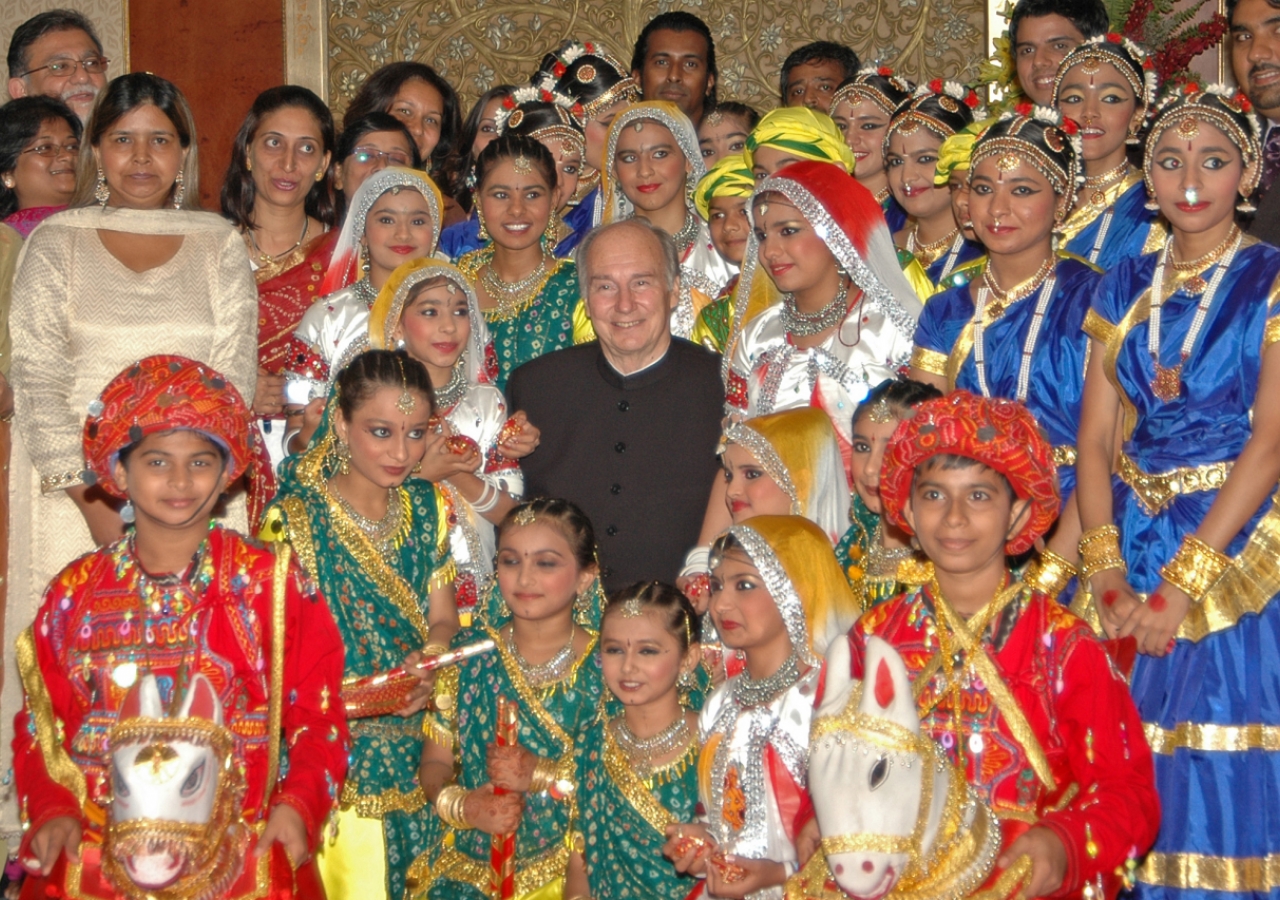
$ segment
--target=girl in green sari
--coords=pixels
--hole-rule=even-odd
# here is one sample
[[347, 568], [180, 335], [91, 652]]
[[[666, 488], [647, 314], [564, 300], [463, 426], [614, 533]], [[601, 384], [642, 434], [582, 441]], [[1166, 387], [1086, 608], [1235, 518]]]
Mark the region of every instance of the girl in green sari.
[[611, 695], [604, 711], [580, 739], [577, 751], [580, 821], [584, 850], [573, 857], [565, 897], [587, 896], [615, 900], [683, 900], [697, 883], [694, 878], [677, 873], [662, 853], [668, 826], [692, 820], [697, 802], [698, 710], [689, 708], [688, 693], [697, 694], [695, 675], [700, 659], [699, 646], [693, 639], [697, 623], [693, 606], [674, 586], [646, 581], [613, 594], [603, 614], [600, 639], [603, 674]]
[[[515, 833], [515, 895], [522, 900], [562, 900], [577, 816], [573, 750], [581, 733], [595, 719], [603, 688], [596, 650], [600, 597], [593, 527], [582, 512], [566, 500], [537, 499], [520, 504], [507, 514], [498, 528], [496, 584], [477, 623], [457, 633], [455, 647], [493, 639], [497, 652], [476, 656], [440, 673], [435, 686], [435, 714], [428, 718], [419, 780], [443, 822], [442, 834], [429, 855], [417, 860], [409, 877], [421, 874], [421, 888], [412, 895], [437, 900], [489, 900], [491, 873], [490, 852], [493, 835]], [[497, 746], [499, 697], [517, 707], [518, 743]]]
[[402, 352], [375, 350], [360, 354], [339, 375], [320, 427], [304, 454], [285, 462], [280, 491], [266, 518], [263, 535], [268, 540], [288, 542], [322, 593], [342, 635], [345, 651], [343, 698], [335, 695], [326, 702], [346, 702], [351, 738], [350, 766], [334, 826], [317, 859], [328, 896], [402, 898], [408, 866], [427, 849], [437, 827], [416, 776], [422, 749], [422, 722], [430, 685], [422, 684], [391, 714], [365, 715], [347, 697], [355, 681], [413, 664], [420, 652], [442, 653], [458, 627], [452, 584], [454, 567], [448, 553], [448, 531], [439, 518], [440, 496], [431, 483], [409, 477], [423, 457], [433, 407], [431, 382], [423, 366]]
[[852, 422], [851, 453], [851, 471], [854, 487], [850, 516], [851, 524], [835, 548], [836, 557], [863, 609], [867, 609], [901, 592], [904, 584], [917, 584], [927, 582], [923, 558], [911, 548], [908, 535], [882, 519], [879, 483], [885, 451], [900, 421], [910, 418], [919, 403], [942, 395], [934, 387], [918, 382], [902, 379], [884, 381], [872, 389], [855, 410]]

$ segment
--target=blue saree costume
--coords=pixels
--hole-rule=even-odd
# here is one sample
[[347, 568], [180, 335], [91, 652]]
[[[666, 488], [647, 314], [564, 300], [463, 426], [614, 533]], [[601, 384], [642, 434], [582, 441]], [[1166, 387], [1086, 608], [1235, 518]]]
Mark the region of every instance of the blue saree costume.
[[[1086, 260], [1104, 271], [1108, 271], [1123, 260], [1135, 257], [1156, 248], [1146, 246], [1159, 213], [1145, 209], [1147, 196], [1141, 172], [1134, 170], [1111, 189], [1097, 192], [1101, 195], [1100, 203], [1090, 203], [1089, 198], [1093, 192], [1088, 188], [1082, 189], [1082, 203], [1061, 225], [1061, 248]], [[1163, 227], [1156, 226], [1157, 240], [1163, 236]]]
[[[1268, 498], [1224, 550], [1234, 563], [1191, 609], [1179, 629], [1174, 650], [1162, 658], [1138, 656], [1130, 683], [1153, 753], [1164, 817], [1155, 847], [1139, 871], [1137, 893], [1142, 900], [1207, 900], [1245, 895], [1280, 897], [1275, 861], [1280, 853], [1280, 750], [1274, 736], [1280, 732], [1280, 606], [1271, 600], [1280, 588], [1280, 510]], [[1247, 237], [1215, 294], [1202, 329], [1182, 367], [1180, 396], [1165, 402], [1153, 392], [1154, 366], [1148, 347], [1150, 294], [1157, 253], [1121, 261], [1101, 282], [1084, 328], [1106, 348], [1106, 374], [1122, 400], [1123, 442], [1119, 479], [1113, 479], [1114, 513], [1131, 587], [1145, 595], [1163, 582], [1159, 571], [1206, 516], [1231, 465], [1249, 440], [1264, 350], [1280, 338], [1280, 250]], [[1176, 365], [1201, 296], [1182, 289], [1189, 272], [1165, 282], [1176, 289], [1162, 307], [1160, 349], [1161, 365]], [[1135, 472], [1176, 476], [1177, 487], [1161, 494]], [[1198, 468], [1200, 477], [1188, 487], [1187, 476]]]
[[[1065, 257], [1056, 263], [1056, 281], [1033, 351], [1027, 395], [1024, 402], [1038, 420], [1054, 446], [1063, 504], [1075, 489], [1075, 447], [1082, 400], [1088, 339], [1081, 329], [1090, 306], [1091, 294], [1101, 275], [1082, 261]], [[913, 367], [947, 379], [949, 391], [958, 388], [982, 394], [974, 352], [974, 302], [967, 284], [934, 295], [922, 312], [914, 338]], [[996, 318], [990, 301], [983, 319], [984, 370], [989, 396], [1016, 400], [1023, 350], [1034, 319], [1041, 292], [1039, 288], [1030, 295], [1015, 302]]]

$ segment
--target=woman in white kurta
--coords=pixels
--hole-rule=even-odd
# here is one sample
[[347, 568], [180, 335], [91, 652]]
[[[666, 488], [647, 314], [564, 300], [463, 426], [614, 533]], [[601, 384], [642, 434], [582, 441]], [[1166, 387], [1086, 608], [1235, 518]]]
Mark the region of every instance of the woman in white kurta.
[[[876, 198], [837, 165], [803, 160], [759, 182], [753, 196], [753, 219], [756, 230], [749, 243], [738, 293], [748, 301], [738, 303], [726, 353], [727, 412], [751, 417], [803, 406], [816, 406], [827, 412], [836, 428], [847, 470], [850, 456], [850, 432], [853, 410], [874, 385], [897, 374], [909, 361], [915, 324], [922, 306], [899, 266], [890, 235]], [[766, 307], [755, 300], [767, 288], [776, 288], [783, 298]]]
[[[523, 417], [512, 423], [502, 393], [493, 384], [499, 366], [477, 299], [465, 276], [454, 266], [429, 260], [420, 260], [399, 267], [380, 291], [369, 318], [369, 342], [373, 348], [402, 348], [427, 367], [434, 387], [435, 414], [447, 436], [443, 447], [429, 446], [423, 469], [445, 466], [443, 478], [432, 477], [452, 508], [446, 512], [452, 556], [458, 570], [455, 586], [459, 614], [472, 613], [478, 596], [485, 596], [491, 584], [496, 543], [495, 527], [523, 494], [523, 478], [516, 456], [526, 452], [518, 449]], [[443, 461], [429, 459], [437, 452], [446, 457]]]
[[[62, 567], [123, 529], [119, 516], [105, 503], [84, 501], [91, 511], [84, 513], [67, 490], [92, 497], [81, 448], [84, 420], [105, 384], [134, 361], [158, 353], [183, 355], [225, 374], [247, 399], [255, 393], [257, 365], [257, 292], [241, 238], [230, 223], [213, 214], [182, 207], [198, 197], [196, 139], [189, 110], [173, 84], [141, 73], [119, 77], [104, 91], [87, 126], [76, 207], [47, 219], [27, 238], [14, 280], [11, 320], [16, 418], [10, 478], [11, 532], [4, 640], [7, 648], [32, 621], [45, 585]], [[0, 772], [10, 772], [12, 721], [21, 701], [21, 687], [8, 659], [0, 705]], [[20, 828], [12, 802], [4, 802], [0, 829], [11, 838]], [[247, 525], [242, 500], [229, 506], [228, 525], [242, 529]], [[163, 144], [140, 137], [168, 130], [170, 142]], [[130, 179], [128, 173], [145, 169], [157, 174], [154, 179]]]

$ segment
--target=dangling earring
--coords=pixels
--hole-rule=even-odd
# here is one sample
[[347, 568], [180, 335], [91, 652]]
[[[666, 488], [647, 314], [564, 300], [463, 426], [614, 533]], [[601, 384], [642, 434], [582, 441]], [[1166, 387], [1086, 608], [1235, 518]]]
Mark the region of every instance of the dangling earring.
[[1158, 202], [1153, 194], [1148, 194], [1148, 198], [1144, 206], [1147, 211], [1158, 212], [1160, 208]]
[[120, 511], [120, 516], [123, 522], [127, 525], [131, 525], [135, 523], [136, 519], [136, 512], [131, 500], [128, 499]]
[[183, 174], [180, 169], [174, 181], [173, 208], [177, 209], [181, 208], [185, 193], [185, 188]]
[[351, 457], [349, 445], [344, 440], [339, 440], [335, 446], [335, 456], [337, 460], [338, 469], [340, 474], [347, 475], [350, 473], [350, 461]]
[[1243, 214], [1251, 214], [1257, 212], [1257, 206], [1251, 201], [1250, 197], [1242, 195], [1240, 201], [1236, 206], [1236, 210]]
[[246, 154], [245, 162], [245, 166], [246, 172], [252, 172], [252, 159]]
[[95, 199], [101, 206], [105, 207], [109, 199], [110, 191], [101, 165], [99, 165], [97, 171], [97, 181], [94, 194]]
[[1136, 131], [1131, 130], [1125, 140], [1125, 144], [1129, 146], [1140, 146], [1142, 143]]
[[481, 241], [487, 242], [491, 239], [485, 223], [484, 218], [478, 203], [476, 203], [475, 208], [479, 226], [478, 231], [478, 236]]
[[558, 213], [554, 211], [550, 215], [543, 237], [545, 248], [548, 252], [553, 252], [555, 247], [558, 243]]
[[688, 708], [690, 704], [692, 691], [697, 687], [696, 679], [692, 671], [685, 671], [680, 674], [677, 684], [678, 688], [678, 701], [682, 707]]
[[411, 470], [411, 474], [417, 475], [421, 472], [422, 468], [422, 460], [419, 460]]

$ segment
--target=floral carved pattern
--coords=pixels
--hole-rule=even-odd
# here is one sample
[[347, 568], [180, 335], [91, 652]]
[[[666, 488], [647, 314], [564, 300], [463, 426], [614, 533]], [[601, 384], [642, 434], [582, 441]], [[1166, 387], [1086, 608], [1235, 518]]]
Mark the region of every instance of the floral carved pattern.
[[672, 8], [687, 9], [707, 22], [715, 38], [720, 76], [719, 97], [741, 100], [763, 110], [777, 105], [777, 78], [783, 59], [794, 48], [817, 38], [841, 41], [853, 47], [865, 61], [892, 65], [909, 78], [940, 77], [970, 81], [977, 75], [977, 62], [985, 56], [985, 0], [793, 0], [777, 4], [736, 0], [690, 0], [684, 4], [661, 0], [329, 0], [328, 49], [331, 106], [340, 114], [369, 73], [389, 61], [411, 59], [431, 64], [463, 93], [465, 107], [492, 84], [525, 82], [545, 53], [566, 38], [599, 41], [625, 63], [639, 31], [652, 16]]

